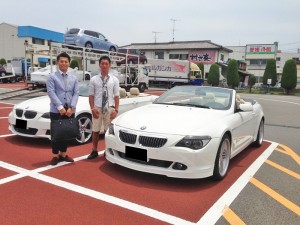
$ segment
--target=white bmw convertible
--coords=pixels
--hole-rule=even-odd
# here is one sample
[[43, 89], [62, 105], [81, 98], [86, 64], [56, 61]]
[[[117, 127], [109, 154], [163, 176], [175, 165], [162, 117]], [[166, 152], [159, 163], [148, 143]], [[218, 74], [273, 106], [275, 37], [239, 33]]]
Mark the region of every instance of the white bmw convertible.
[[[14, 106], [13, 110], [9, 113], [9, 129], [12, 133], [23, 136], [30, 137], [50, 138], [50, 100], [48, 96], [43, 96], [24, 101]], [[90, 109], [88, 98], [88, 82], [79, 83], [79, 99], [77, 104], [75, 117], [78, 119], [80, 128], [80, 138], [76, 139], [77, 144], [83, 144], [91, 140], [92, 134], [92, 115]], [[158, 96], [143, 93], [139, 93], [138, 88], [132, 88], [130, 92], [126, 93], [125, 89], [120, 89], [120, 98], [119, 115], [127, 111], [135, 108], [141, 106], [152, 103]]]
[[264, 130], [264, 113], [259, 103], [254, 100], [247, 100], [241, 99], [235, 90], [215, 87], [185, 86], [177, 86], [164, 93], [151, 104], [127, 112], [115, 118], [105, 136], [106, 150], [106, 158], [111, 162], [135, 170], [179, 178], [198, 178], [211, 177], [215, 180], [220, 180], [226, 176], [231, 158], [235, 156], [250, 145], [260, 146], [263, 142]]

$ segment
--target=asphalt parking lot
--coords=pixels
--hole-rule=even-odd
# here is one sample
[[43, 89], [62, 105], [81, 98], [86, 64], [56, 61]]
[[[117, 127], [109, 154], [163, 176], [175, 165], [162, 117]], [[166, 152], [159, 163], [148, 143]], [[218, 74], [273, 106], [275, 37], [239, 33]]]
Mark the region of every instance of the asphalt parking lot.
[[[251, 97], [255, 97], [262, 105], [266, 114], [265, 139], [263, 146], [257, 149], [250, 147], [232, 160], [228, 176], [220, 182], [213, 182], [209, 179], [195, 180], [182, 180], [174, 179], [132, 171], [108, 163], [103, 156], [91, 161], [85, 159], [91, 148], [91, 143], [70, 147], [70, 153], [76, 160], [75, 164], [61, 163], [54, 167], [48, 165], [51, 158], [50, 145], [48, 140], [27, 138], [11, 135], [7, 128], [7, 116], [14, 104], [25, 99], [21, 97], [0, 102], [0, 143], [1, 147], [0, 166], [1, 202], [0, 217], [3, 224], [52, 224], [57, 221], [62, 224], [217, 224], [300, 224], [300, 197], [299, 193], [300, 167], [300, 151], [299, 147], [300, 121], [297, 116], [300, 106], [300, 98], [285, 96], [256, 95]], [[100, 149], [104, 150], [104, 140], [100, 140]]]

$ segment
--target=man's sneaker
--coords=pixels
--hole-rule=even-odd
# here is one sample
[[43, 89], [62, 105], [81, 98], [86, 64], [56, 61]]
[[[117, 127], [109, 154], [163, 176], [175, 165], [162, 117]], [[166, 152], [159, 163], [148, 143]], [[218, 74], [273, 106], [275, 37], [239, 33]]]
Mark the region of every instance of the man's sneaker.
[[54, 165], [52, 166], [57, 165], [58, 161], [59, 163], [59, 158], [57, 157], [53, 157], [50, 163], [50, 165]]
[[65, 157], [59, 156], [59, 160], [61, 161], [70, 162], [74, 162], [74, 159], [70, 157], [67, 155]]
[[98, 155], [98, 151], [94, 150], [93, 150], [90, 155], [89, 155], [87, 159], [93, 159], [97, 157]]

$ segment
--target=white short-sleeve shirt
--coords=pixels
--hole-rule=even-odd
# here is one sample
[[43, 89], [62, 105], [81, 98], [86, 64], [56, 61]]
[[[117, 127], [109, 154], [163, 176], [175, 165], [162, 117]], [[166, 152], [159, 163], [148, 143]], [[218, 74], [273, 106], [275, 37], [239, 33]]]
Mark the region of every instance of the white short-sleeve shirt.
[[[101, 76], [102, 78], [101, 72], [100, 74], [91, 78], [89, 85], [89, 95], [94, 96], [94, 106], [99, 107], [101, 108], [102, 104], [102, 96], [104, 88], [103, 82]], [[114, 99], [115, 96], [119, 96], [119, 81], [114, 75], [110, 74], [108, 74], [104, 81], [106, 84], [108, 92], [108, 101], [109, 107], [114, 106], [115, 106]], [[105, 80], [108, 79], [107, 81]]]

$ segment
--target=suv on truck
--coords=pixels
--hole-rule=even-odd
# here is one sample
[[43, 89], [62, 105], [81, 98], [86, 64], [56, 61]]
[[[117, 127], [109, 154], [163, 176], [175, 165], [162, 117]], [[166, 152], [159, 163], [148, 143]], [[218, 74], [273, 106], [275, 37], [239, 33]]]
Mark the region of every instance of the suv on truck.
[[94, 31], [76, 28], [72, 28], [67, 31], [64, 36], [64, 42], [69, 45], [73, 45], [77, 46], [84, 47], [91, 49], [93, 48], [101, 50], [110, 51], [112, 51], [116, 52], [118, 48], [117, 45], [111, 42], [102, 34], [98, 32]]
[[126, 64], [126, 60], [127, 58], [127, 64], [139, 64], [137, 63], [143, 64], [147, 64], [147, 58], [144, 53], [137, 49], [120, 48], [118, 51], [118, 55], [126, 58], [123, 59], [124, 60], [117, 61], [117, 65]]

